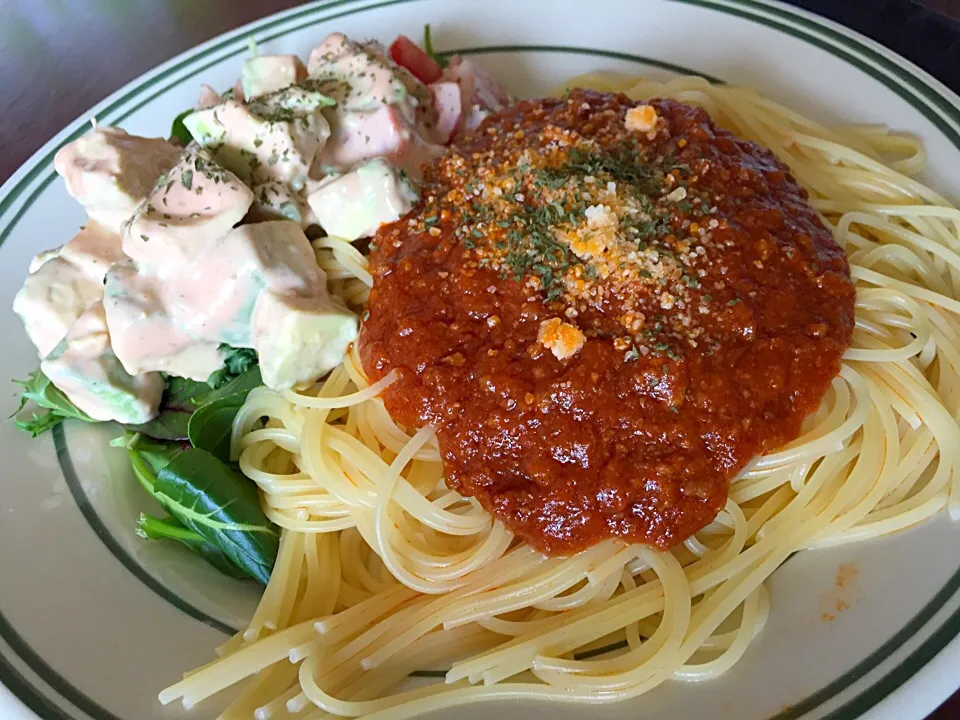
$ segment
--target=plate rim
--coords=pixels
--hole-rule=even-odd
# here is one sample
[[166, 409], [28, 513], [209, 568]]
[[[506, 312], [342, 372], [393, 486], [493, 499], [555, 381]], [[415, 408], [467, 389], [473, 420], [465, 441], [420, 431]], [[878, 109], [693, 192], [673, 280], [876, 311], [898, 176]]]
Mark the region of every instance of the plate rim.
[[[313, 24], [419, 0], [318, 0], [255, 20], [187, 50], [134, 79], [79, 116], [29, 157], [0, 187], [0, 246], [41, 192], [55, 179], [51, 161], [55, 151], [85, 131], [87, 117], [124, 112], [110, 123], [116, 123], [142, 105], [214, 64], [246, 50], [246, 37], [281, 27], [274, 36], [256, 37], [261, 43]], [[883, 83], [931, 121], [953, 144], [960, 148], [960, 98], [940, 81], [897, 53], [849, 28], [808, 11], [773, 0], [657, 0], [700, 7], [730, 15], [783, 32], [830, 53]], [[942, 675], [948, 658], [960, 654], [960, 607], [922, 640], [921, 645], [824, 717], [833, 720], [876, 714], [882, 707], [935, 675]], [[0, 611], [0, 634], [6, 647], [0, 647], [0, 679], [15, 698], [42, 719], [69, 720], [84, 716], [98, 720], [121, 720], [73, 687], [37, 655], [40, 665], [71, 692], [64, 694], [14, 648], [20, 643], [32, 652]], [[770, 720], [784, 720], [801, 717], [859, 681], [863, 666], [870, 664], [862, 673], [871, 673], [898, 649], [902, 641], [915, 637], [960, 590], [960, 568], [944, 586], [902, 629], [846, 672]], [[49, 687], [63, 696], [70, 708], [69, 712], [18, 671], [6, 654], [7, 647]], [[606, 51], [556, 46], [489, 46], [471, 51], [504, 52], [520, 49], [579, 51], [602, 56]], [[927, 694], [937, 691], [941, 703], [960, 683], [943, 677]], [[144, 97], [161, 79], [173, 81], [148, 97]], [[286, 24], [298, 18], [311, 18], [306, 24], [288, 28]], [[319, 11], [344, 9], [327, 16]], [[78, 692], [79, 703], [69, 697]], [[210, 58], [224, 49], [230, 52]], [[83, 715], [72, 715], [74, 707]], [[45, 167], [52, 172], [43, 178]]]

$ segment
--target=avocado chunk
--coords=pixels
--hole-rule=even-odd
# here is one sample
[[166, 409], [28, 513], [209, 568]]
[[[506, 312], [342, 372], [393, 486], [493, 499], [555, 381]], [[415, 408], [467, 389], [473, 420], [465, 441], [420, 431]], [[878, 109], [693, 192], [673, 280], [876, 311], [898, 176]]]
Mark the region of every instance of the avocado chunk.
[[184, 119], [184, 124], [199, 143], [209, 148], [218, 162], [234, 173], [250, 186], [264, 181], [274, 180], [291, 184], [294, 190], [300, 189], [306, 180], [315, 155], [329, 136], [330, 130], [322, 110], [335, 102], [317, 90], [315, 82], [307, 81], [257, 98], [246, 104], [230, 99], [216, 106], [195, 112]]
[[156, 416], [164, 388], [164, 381], [158, 372], [131, 375], [127, 372], [112, 350], [103, 303], [95, 302], [72, 324], [65, 337], [41, 363], [41, 370], [76, 406], [95, 420], [137, 424], [148, 421]]
[[90, 305], [103, 297], [103, 285], [85, 273], [77, 266], [61, 257], [55, 257], [45, 262], [26, 278], [22, 287], [14, 298], [13, 310], [21, 318], [28, 336], [36, 347], [40, 358], [46, 357], [67, 333], [70, 327]]
[[420, 197], [417, 190], [404, 174], [381, 157], [367, 162], [348, 173], [331, 179], [309, 195], [308, 201], [319, 223], [328, 234], [352, 241], [362, 237], [371, 237], [382, 224], [395, 221], [410, 210]]
[[294, 84], [299, 83], [307, 78], [307, 69], [297, 55], [261, 55], [245, 61], [241, 71], [241, 84], [244, 97], [248, 100], [280, 90]]
[[279, 294], [269, 290], [262, 293], [257, 303], [253, 318], [254, 344], [259, 356], [261, 373], [265, 384], [272, 389], [279, 390], [314, 381], [324, 376], [341, 362], [350, 344], [356, 340], [358, 331], [358, 317], [324, 292], [313, 297], [304, 297]]
[[265, 289], [308, 296], [324, 290], [325, 284], [312, 247], [299, 225], [290, 221], [282, 220], [241, 225], [211, 244], [192, 266], [171, 278], [169, 297], [174, 298], [172, 310], [174, 322], [192, 337], [209, 342], [224, 343], [236, 347], [253, 347], [251, 321], [258, 298]]
[[63, 178], [68, 192], [83, 205], [91, 219], [95, 220], [108, 229], [117, 232], [149, 192], [159, 176], [175, 164], [181, 151], [167, 141], [160, 138], [148, 138], [131, 135], [118, 128], [98, 127], [92, 132], [61, 148], [55, 156], [54, 167]]

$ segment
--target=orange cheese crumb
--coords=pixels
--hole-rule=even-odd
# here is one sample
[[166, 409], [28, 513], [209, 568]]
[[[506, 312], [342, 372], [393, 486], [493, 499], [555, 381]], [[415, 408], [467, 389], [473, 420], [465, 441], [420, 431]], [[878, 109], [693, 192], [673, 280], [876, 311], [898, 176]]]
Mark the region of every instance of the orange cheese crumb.
[[552, 318], [541, 322], [538, 334], [538, 342], [551, 351], [557, 359], [563, 360], [573, 356], [582, 348], [585, 342], [585, 335], [574, 325], [563, 322], [558, 318]]
[[655, 109], [649, 105], [642, 105], [628, 109], [625, 118], [625, 125], [628, 130], [645, 133], [655, 130], [658, 117]]
[[568, 235], [569, 245], [572, 251], [579, 257], [585, 259], [595, 258], [601, 255], [606, 249], [606, 243], [604, 238], [600, 233], [584, 234], [577, 235], [572, 233]]

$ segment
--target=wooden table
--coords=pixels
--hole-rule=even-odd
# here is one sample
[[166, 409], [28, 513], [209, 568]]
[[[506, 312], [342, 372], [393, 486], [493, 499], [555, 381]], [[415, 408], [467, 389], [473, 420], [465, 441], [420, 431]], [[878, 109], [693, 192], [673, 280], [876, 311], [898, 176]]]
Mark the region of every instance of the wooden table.
[[[0, 182], [10, 176], [37, 148], [84, 111], [127, 82], [169, 58], [209, 38], [270, 13], [300, 5], [294, 0], [0, 0], [0, 91], [4, 100], [0, 120]], [[960, 717], [960, 691], [931, 716], [929, 720], [955, 720]], [[960, 16], [959, 0], [927, 0], [928, 6]]]

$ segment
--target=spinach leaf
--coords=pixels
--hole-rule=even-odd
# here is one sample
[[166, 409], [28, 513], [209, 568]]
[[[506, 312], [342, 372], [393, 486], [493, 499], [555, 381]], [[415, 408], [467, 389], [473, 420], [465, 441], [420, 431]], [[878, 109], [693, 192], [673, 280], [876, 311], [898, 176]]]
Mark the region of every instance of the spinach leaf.
[[[189, 438], [189, 421], [194, 412], [204, 405], [230, 395], [243, 391], [245, 396], [248, 391], [263, 384], [256, 361], [256, 355], [251, 350], [228, 348], [234, 352], [226, 357], [227, 368], [233, 368], [236, 372], [227, 371], [216, 387], [210, 381], [200, 382], [178, 377], [169, 377], [158, 416], [145, 424], [123, 426], [128, 430], [162, 440], [185, 440]], [[249, 356], [242, 353], [252, 353], [252, 362], [249, 362]], [[220, 370], [213, 374], [224, 372]]]
[[30, 420], [15, 419], [15, 426], [19, 429], [30, 433], [35, 437], [56, 426], [65, 419], [73, 418], [91, 422], [97, 422], [77, 407], [58, 389], [54, 385], [41, 370], [37, 369], [29, 375], [26, 380], [14, 380], [14, 383], [23, 388], [19, 406], [13, 415], [19, 414], [30, 400], [39, 407], [49, 411], [41, 414], [33, 413]]
[[159, 416], [143, 424], [124, 426], [127, 430], [163, 440], [186, 440], [188, 436], [187, 427], [190, 416], [200, 405], [204, 396], [210, 393], [210, 387], [205, 383], [177, 377], [170, 377], [167, 381], [167, 385], [161, 402]]
[[189, 440], [193, 446], [210, 452], [224, 462], [230, 462], [230, 444], [233, 420], [245, 401], [246, 393], [238, 393], [204, 405], [191, 416], [188, 425]]
[[438, 53], [434, 51], [432, 43], [430, 23], [424, 25], [424, 39], [423, 48], [427, 55], [430, 57], [442, 68], [446, 67], [448, 63], [445, 53]]
[[[174, 517], [158, 518], [142, 513], [136, 529], [137, 534], [146, 539], [164, 538], [178, 541], [197, 552], [209, 563], [228, 576], [235, 578], [248, 578], [248, 572], [239, 567], [216, 545], [208, 541], [200, 534], [186, 527]], [[156, 492], [157, 475], [185, 449], [182, 444], [158, 441], [136, 434], [127, 433], [110, 444], [126, 448], [136, 477], [148, 494], [164, 507], [167, 501]]]
[[156, 478], [159, 472], [175, 457], [184, 450], [184, 445], [175, 443], [154, 440], [138, 434], [127, 433], [124, 437], [114, 440], [111, 445], [126, 448], [134, 473], [137, 479], [151, 497], [157, 500], [155, 489]]
[[194, 447], [206, 450], [225, 462], [230, 462], [230, 442], [233, 420], [252, 389], [263, 384], [258, 365], [208, 395], [204, 403], [190, 418], [188, 424], [188, 437]]
[[214, 545], [208, 542], [199, 534], [188, 529], [173, 517], [159, 518], [146, 514], [141, 514], [135, 532], [144, 539], [169, 539], [179, 542], [199, 554], [210, 564], [227, 576], [237, 579], [247, 579], [247, 574], [235, 565]]
[[221, 550], [227, 558], [250, 576], [264, 584], [268, 582], [279, 549], [279, 531], [261, 510], [257, 486], [214, 455], [204, 450], [193, 448], [179, 453], [158, 472], [154, 486], [155, 496], [165, 509], [185, 526]]
[[254, 350], [247, 348], [237, 348], [227, 345], [221, 345], [219, 349], [224, 356], [224, 367], [211, 374], [207, 381], [208, 386], [215, 389], [220, 387], [233, 378], [246, 372], [257, 363], [257, 355]]
[[173, 121], [170, 134], [172, 139], [177, 139], [186, 146], [193, 141], [193, 136], [183, 123], [183, 119], [195, 111], [191, 108], [180, 113]]
[[221, 399], [240, 393], [245, 397], [252, 390], [263, 385], [261, 373], [258, 365], [253, 365], [244, 372], [238, 375], [216, 389], [210, 390], [200, 398], [200, 406], [215, 402]]

